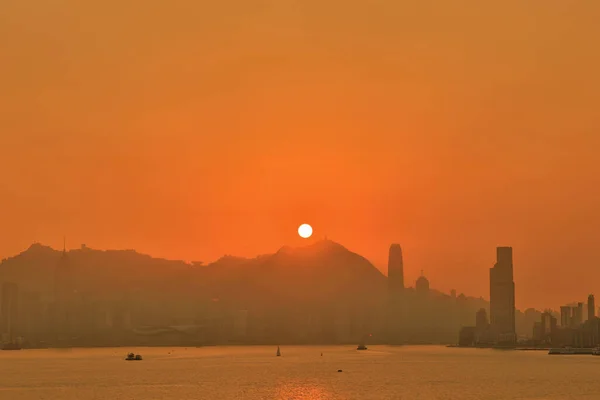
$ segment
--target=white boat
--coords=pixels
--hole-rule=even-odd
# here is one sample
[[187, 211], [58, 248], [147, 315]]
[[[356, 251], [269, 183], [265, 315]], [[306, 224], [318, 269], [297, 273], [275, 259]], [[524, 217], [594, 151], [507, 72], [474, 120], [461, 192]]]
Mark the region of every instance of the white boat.
[[278, 345], [276, 356], [281, 356], [281, 353], [280, 348]]
[[600, 356], [600, 347], [597, 347], [592, 350], [592, 355], [596, 356]]

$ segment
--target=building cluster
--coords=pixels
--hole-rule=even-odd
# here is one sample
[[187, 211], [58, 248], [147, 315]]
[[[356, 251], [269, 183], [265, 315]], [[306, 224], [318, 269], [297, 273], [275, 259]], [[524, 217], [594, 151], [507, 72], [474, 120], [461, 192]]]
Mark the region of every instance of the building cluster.
[[[512, 247], [498, 247], [497, 252], [497, 262], [490, 270], [490, 318], [488, 322], [486, 309], [482, 308], [475, 314], [475, 326], [466, 326], [461, 328], [459, 335], [459, 345], [466, 346], [514, 346], [517, 342], [517, 336], [515, 326], [515, 287], [513, 279]], [[588, 295], [587, 305], [582, 302], [560, 307], [560, 317], [548, 309], [540, 314], [540, 320], [534, 323], [530, 340], [523, 340], [524, 344], [541, 347], [595, 347], [600, 345], [600, 319], [596, 315], [596, 309], [594, 295]]]
[[[124, 332], [131, 328], [130, 311], [123, 301], [93, 300], [78, 292], [73, 283], [73, 272], [67, 252], [64, 250], [54, 272], [54, 278], [50, 285], [54, 288], [53, 295], [48, 299], [38, 292], [22, 290], [16, 282], [3, 282], [0, 287], [0, 344], [16, 344], [29, 346], [72, 344], [80, 340], [84, 345], [86, 340], [93, 342], [99, 337], [115, 332]], [[120, 339], [119, 335], [114, 335], [116, 340]]]
[[558, 324], [558, 318], [554, 316], [548, 311], [542, 314], [542, 319], [534, 324], [532, 340], [534, 345], [542, 346], [563, 347], [595, 347], [600, 345], [600, 318], [597, 317], [594, 295], [590, 294], [588, 297], [586, 306], [583, 302], [579, 302], [575, 305], [569, 305], [561, 306], [560, 311], [560, 324]]
[[451, 291], [450, 295], [441, 295], [430, 290], [429, 280], [422, 274], [416, 281], [413, 289], [405, 286], [403, 257], [401, 248], [399, 244], [392, 244], [389, 250], [388, 263], [388, 288], [387, 303], [385, 304], [386, 318], [382, 336], [385, 338], [385, 343], [393, 344], [412, 343], [444, 343], [454, 342], [456, 337], [456, 331], [469, 320], [471, 310], [476, 309], [463, 294], [457, 296], [455, 290]]

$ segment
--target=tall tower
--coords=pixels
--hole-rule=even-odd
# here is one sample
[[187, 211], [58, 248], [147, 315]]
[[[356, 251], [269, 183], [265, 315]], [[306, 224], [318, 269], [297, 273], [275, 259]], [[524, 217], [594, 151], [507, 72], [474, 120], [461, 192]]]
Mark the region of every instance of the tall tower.
[[14, 340], [14, 334], [17, 324], [19, 307], [18, 302], [19, 297], [17, 284], [10, 282], [4, 282], [1, 289], [0, 308], [0, 340], [5, 340], [11, 342]]
[[588, 315], [588, 321], [592, 321], [595, 317], [595, 301], [593, 293], [588, 296], [588, 307], [587, 311]]
[[561, 326], [564, 328], [571, 326], [572, 312], [572, 310], [570, 306], [562, 306], [560, 307], [561, 315]]
[[403, 260], [402, 254], [402, 250], [399, 244], [392, 244], [389, 249], [388, 266], [388, 290], [390, 295], [394, 296], [402, 293], [404, 289]]
[[515, 287], [513, 279], [513, 268], [512, 247], [497, 247], [497, 261], [493, 268], [490, 269], [490, 323], [492, 332], [494, 332], [498, 342], [507, 343], [516, 343], [515, 314]]
[[66, 244], [65, 246], [55, 270], [54, 282], [55, 296], [55, 301], [58, 303], [62, 303], [68, 301], [71, 296], [73, 291], [72, 282], [72, 271], [68, 255], [66, 251]]
[[71, 329], [73, 321], [73, 310], [72, 310], [74, 298], [73, 273], [72, 266], [66, 250], [66, 246], [64, 246], [61, 256], [55, 269], [54, 283], [55, 317], [55, 329], [58, 334], [67, 334]]
[[578, 301], [577, 306], [573, 307], [572, 308], [572, 323], [573, 327], [579, 327], [583, 322], [583, 303]]
[[399, 344], [403, 342], [403, 338], [405, 315], [405, 305], [403, 299], [404, 283], [402, 251], [399, 244], [392, 244], [389, 249], [388, 268], [388, 310], [387, 321], [388, 343], [393, 344]]

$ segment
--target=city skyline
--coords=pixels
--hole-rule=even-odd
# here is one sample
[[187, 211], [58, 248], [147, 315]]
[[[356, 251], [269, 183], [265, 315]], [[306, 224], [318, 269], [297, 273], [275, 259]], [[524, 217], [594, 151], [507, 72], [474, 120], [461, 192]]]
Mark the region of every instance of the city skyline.
[[[77, 249], [58, 251], [36, 243], [24, 252], [1, 263], [0, 333], [5, 344], [17, 341], [34, 347], [49, 341], [56, 345], [85, 344], [94, 346], [122, 341], [129, 343], [168, 340], [189, 344], [242, 342], [247, 343], [270, 343], [284, 339], [289, 343], [341, 343], [372, 335], [379, 344], [454, 343], [457, 332], [459, 346], [496, 347], [512, 348], [529, 344], [540, 347], [551, 345], [590, 346], [600, 342], [600, 320], [596, 315], [594, 294], [589, 294], [586, 302], [560, 306], [560, 313], [547, 307], [542, 310], [518, 310], [515, 306], [513, 251], [512, 247], [496, 247], [496, 264], [489, 269], [489, 302], [460, 294], [432, 290], [429, 280], [422, 274], [411, 287], [405, 283], [402, 247], [396, 243], [389, 245], [388, 278], [361, 256], [330, 240], [324, 239], [299, 248], [283, 247], [276, 253], [251, 259], [228, 257], [207, 265], [157, 259], [128, 250], [100, 251], [84, 245]], [[164, 303], [159, 313], [155, 303], [158, 298]], [[284, 284], [284, 292], [275, 288]], [[266, 276], [275, 273], [274, 281]], [[339, 301], [330, 302], [331, 295]]]
[[[413, 268], [404, 269], [404, 261], [403, 248], [399, 243], [394, 243], [388, 247], [386, 267], [382, 268], [370, 260], [374, 266], [387, 278], [391, 289], [392, 287], [401, 288], [416, 288], [416, 284], [420, 277], [427, 277], [428, 285], [433, 276], [424, 272], [424, 268], [417, 271]], [[444, 293], [457, 292], [455, 293], [475, 297], [479, 297], [491, 301], [490, 291], [491, 283], [489, 277], [494, 266], [498, 264], [498, 260], [504, 256], [497, 254], [495, 264], [493, 261], [491, 267], [482, 266], [483, 270], [489, 271], [487, 275], [488, 278], [485, 284], [488, 289], [484, 294], [466, 292], [454, 287], [449, 289], [438, 286], [434, 275], [431, 288]], [[576, 296], [553, 304], [544, 303], [538, 306], [530, 305], [520, 306], [515, 302], [515, 308], [524, 311], [531, 308], [538, 310], [542, 310], [551, 309], [558, 313], [564, 304], [575, 304], [580, 301], [583, 291]], [[200, 262], [205, 266], [218, 261], [224, 257], [240, 257], [246, 259], [250, 259], [264, 255], [275, 254], [277, 250], [247, 257], [229, 253], [226, 253], [214, 260], [208, 260], [197, 258], [186, 260], [179, 258], [165, 258], [163, 259], [174, 261], [183, 261], [187, 263], [192, 264]], [[86, 244], [82, 244], [78, 247], [74, 246], [68, 246], [66, 236], [62, 240], [62, 246], [60, 251], [65, 254], [72, 250], [89, 249], [95, 248]], [[314, 243], [328, 239], [324, 237], [313, 236], [310, 238], [301, 240], [296, 247], [307, 247]], [[508, 258], [512, 259], [512, 247], [496, 246], [497, 251], [501, 252], [504, 249], [508, 249]], [[389, 273], [390, 269], [400, 272], [396, 275], [396, 284], [393, 280], [389, 281]], [[103, 251], [115, 251], [132, 250], [138, 252], [136, 249], [96, 249]], [[150, 253], [139, 252], [139, 254], [145, 254], [151, 257], [161, 259], [164, 257], [157, 257]], [[12, 257], [20, 253], [20, 252], [7, 257], [0, 257], [0, 260]], [[43, 243], [33, 242], [33, 244], [46, 245]], [[65, 264], [65, 268], [70, 268], [68, 264]], [[589, 293], [594, 293], [592, 289]]]

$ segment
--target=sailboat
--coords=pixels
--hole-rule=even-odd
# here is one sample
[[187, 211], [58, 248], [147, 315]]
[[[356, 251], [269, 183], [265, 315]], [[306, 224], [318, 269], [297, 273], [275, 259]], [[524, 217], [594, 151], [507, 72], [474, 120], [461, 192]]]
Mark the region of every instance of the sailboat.
[[276, 356], [281, 356], [281, 353], [280, 348], [278, 345]]
[[[367, 350], [366, 344], [366, 340], [367, 336], [364, 336], [359, 345], [358, 344], [357, 350]], [[368, 336], [369, 337], [372, 335], [370, 334]]]

